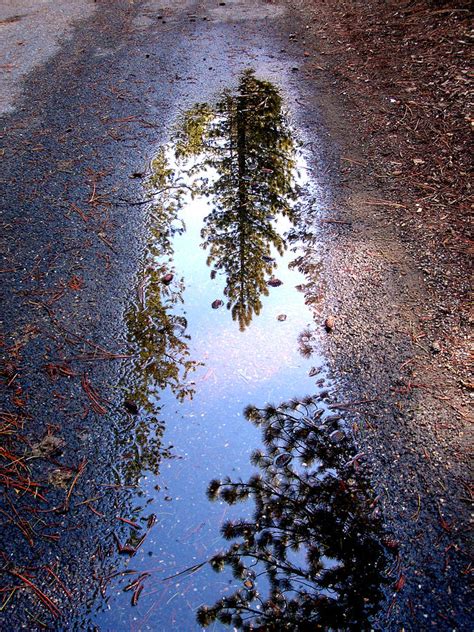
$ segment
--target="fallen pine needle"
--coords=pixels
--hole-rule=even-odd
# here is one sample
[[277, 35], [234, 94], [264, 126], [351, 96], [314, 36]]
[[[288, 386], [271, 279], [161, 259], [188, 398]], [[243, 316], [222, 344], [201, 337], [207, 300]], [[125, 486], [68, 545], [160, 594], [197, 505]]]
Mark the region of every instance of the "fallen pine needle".
[[45, 568], [48, 573], [53, 577], [66, 595], [71, 601], [72, 598], [72, 593], [68, 590], [64, 584], [60, 579], [54, 572], [50, 567], [46, 566]]
[[51, 599], [44, 593], [33, 583], [28, 579], [19, 573], [13, 570], [10, 570], [9, 573], [22, 581], [33, 590], [38, 597], [41, 601], [48, 609], [54, 617], [58, 618], [60, 615], [60, 611]]

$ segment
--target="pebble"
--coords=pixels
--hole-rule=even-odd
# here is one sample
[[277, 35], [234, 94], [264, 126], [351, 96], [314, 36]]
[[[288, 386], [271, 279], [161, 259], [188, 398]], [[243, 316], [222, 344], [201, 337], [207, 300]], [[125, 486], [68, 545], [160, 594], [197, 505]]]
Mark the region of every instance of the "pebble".
[[267, 281], [267, 285], [271, 286], [272, 287], [277, 287], [282, 285], [283, 283], [282, 281], [273, 276]]
[[344, 437], [344, 433], [343, 432], [339, 430], [334, 430], [329, 436], [330, 440], [334, 443], [338, 443], [341, 442]]
[[124, 406], [127, 411], [132, 414], [137, 415], [139, 411], [139, 409], [136, 403], [131, 400], [126, 399], [124, 403]]
[[173, 279], [174, 277], [174, 275], [170, 273], [169, 273], [162, 277], [162, 283], [166, 284], [164, 285], [169, 285]]
[[324, 325], [326, 330], [328, 333], [332, 331], [334, 329], [335, 323], [335, 318], [332, 316], [328, 316], [325, 321]]
[[432, 352], [435, 354], [441, 353], [442, 349], [440, 344], [438, 341], [434, 341], [430, 346]]

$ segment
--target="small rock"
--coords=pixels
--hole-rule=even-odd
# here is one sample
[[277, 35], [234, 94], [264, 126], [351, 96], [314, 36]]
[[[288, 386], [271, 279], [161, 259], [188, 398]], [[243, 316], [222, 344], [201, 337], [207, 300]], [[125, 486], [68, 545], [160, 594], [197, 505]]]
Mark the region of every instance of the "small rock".
[[338, 443], [342, 441], [344, 437], [344, 433], [340, 430], [334, 430], [329, 436], [330, 440], [334, 443]]
[[296, 72], [300, 69], [299, 68], [295, 66], [291, 68], [292, 72]]
[[284, 454], [279, 454], [275, 459], [274, 464], [278, 467], [284, 467], [290, 463], [292, 459], [291, 455], [287, 453], [282, 453]]
[[385, 545], [388, 548], [393, 550], [397, 550], [399, 547], [399, 541], [394, 538], [390, 537], [386, 537], [383, 541]]
[[434, 353], [432, 354], [437, 354], [441, 353], [442, 349], [440, 344], [438, 341], [434, 341], [430, 346], [431, 350]]
[[136, 415], [139, 413], [139, 409], [137, 405], [134, 401], [128, 399], [124, 401], [124, 405], [125, 409], [130, 413], [134, 415]]
[[272, 287], [277, 287], [282, 285], [283, 283], [282, 281], [273, 276], [267, 281], [267, 285], [271, 286]]
[[211, 306], [213, 309], [217, 309], [221, 307], [223, 305], [223, 301], [221, 299], [217, 299], [212, 302]]
[[48, 480], [53, 486], [58, 487], [64, 489], [68, 489], [74, 476], [73, 470], [67, 469], [56, 469], [49, 473]]
[[277, 316], [277, 320], [281, 322], [286, 321], [287, 317], [287, 315], [285, 314], [281, 314]]
[[4, 374], [8, 379], [12, 379], [16, 373], [16, 369], [14, 365], [10, 363], [6, 363], [5, 366], [4, 370]]
[[164, 276], [161, 278], [163, 284], [168, 285], [171, 283], [174, 277], [174, 275], [170, 273], [169, 273]]
[[90, 435], [90, 434], [88, 430], [84, 428], [85, 429], [82, 429], [77, 432], [77, 436], [80, 441], [86, 441], [89, 439]]
[[333, 316], [328, 316], [325, 321], [324, 325], [326, 330], [328, 333], [332, 331], [334, 328], [335, 324], [335, 320]]
[[62, 438], [47, 434], [40, 442], [33, 446], [32, 452], [32, 456], [37, 457], [41, 457], [48, 458], [52, 456], [57, 456], [62, 453], [62, 449], [65, 445], [65, 442]]
[[142, 172], [134, 172], [129, 176], [132, 178], [142, 178], [144, 177], [144, 173]]
[[319, 367], [312, 367], [309, 372], [308, 376], [311, 377], [313, 377], [319, 374], [321, 370], [321, 368]]

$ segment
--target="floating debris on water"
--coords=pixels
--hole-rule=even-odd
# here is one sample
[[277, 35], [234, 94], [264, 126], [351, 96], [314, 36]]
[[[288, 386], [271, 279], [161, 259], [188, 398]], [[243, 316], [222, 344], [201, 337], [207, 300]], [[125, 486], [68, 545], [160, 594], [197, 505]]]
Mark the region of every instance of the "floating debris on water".
[[163, 284], [168, 285], [171, 283], [174, 277], [175, 276], [171, 273], [169, 273], [164, 276], [161, 278]]
[[283, 283], [281, 280], [273, 276], [267, 281], [267, 285], [268, 285], [272, 287], [278, 287], [282, 285]]
[[124, 405], [127, 411], [132, 414], [136, 416], [139, 412], [139, 409], [137, 405], [134, 401], [133, 401], [129, 399], [125, 400]]

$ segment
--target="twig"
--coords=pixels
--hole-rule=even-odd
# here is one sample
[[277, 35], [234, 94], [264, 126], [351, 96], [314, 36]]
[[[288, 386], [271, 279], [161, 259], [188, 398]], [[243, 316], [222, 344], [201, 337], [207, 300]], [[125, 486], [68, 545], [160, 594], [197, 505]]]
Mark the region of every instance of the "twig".
[[406, 206], [402, 204], [393, 202], [386, 200], [380, 200], [372, 199], [374, 200], [368, 199], [370, 200], [363, 200], [362, 203], [365, 204], [379, 206], [386, 206], [398, 208], [406, 208]]
[[353, 223], [349, 221], [348, 221], [332, 219], [324, 219], [320, 220], [321, 223], [336, 224], [346, 225], [350, 225]]
[[53, 577], [66, 595], [71, 601], [72, 599], [72, 594], [66, 587], [60, 579], [54, 572], [50, 567], [46, 566], [45, 568], [48, 573]]
[[34, 584], [28, 579], [19, 573], [13, 570], [6, 571], [15, 577], [16, 577], [22, 581], [32, 589], [37, 595], [41, 601], [48, 609], [54, 617], [58, 618], [60, 615], [60, 611], [53, 601]]
[[61, 508], [61, 510], [66, 511], [69, 509], [70, 498], [73, 490], [80, 476], [83, 472], [85, 468], [87, 463], [86, 459], [82, 460], [77, 468], [77, 472], [73, 480], [69, 489], [64, 503]]
[[176, 578], [176, 577], [189, 573], [190, 575], [196, 572], [202, 567], [208, 563], [207, 559], [206, 561], [187, 568], [173, 575], [163, 578], [162, 582], [163, 581], [165, 581]]

